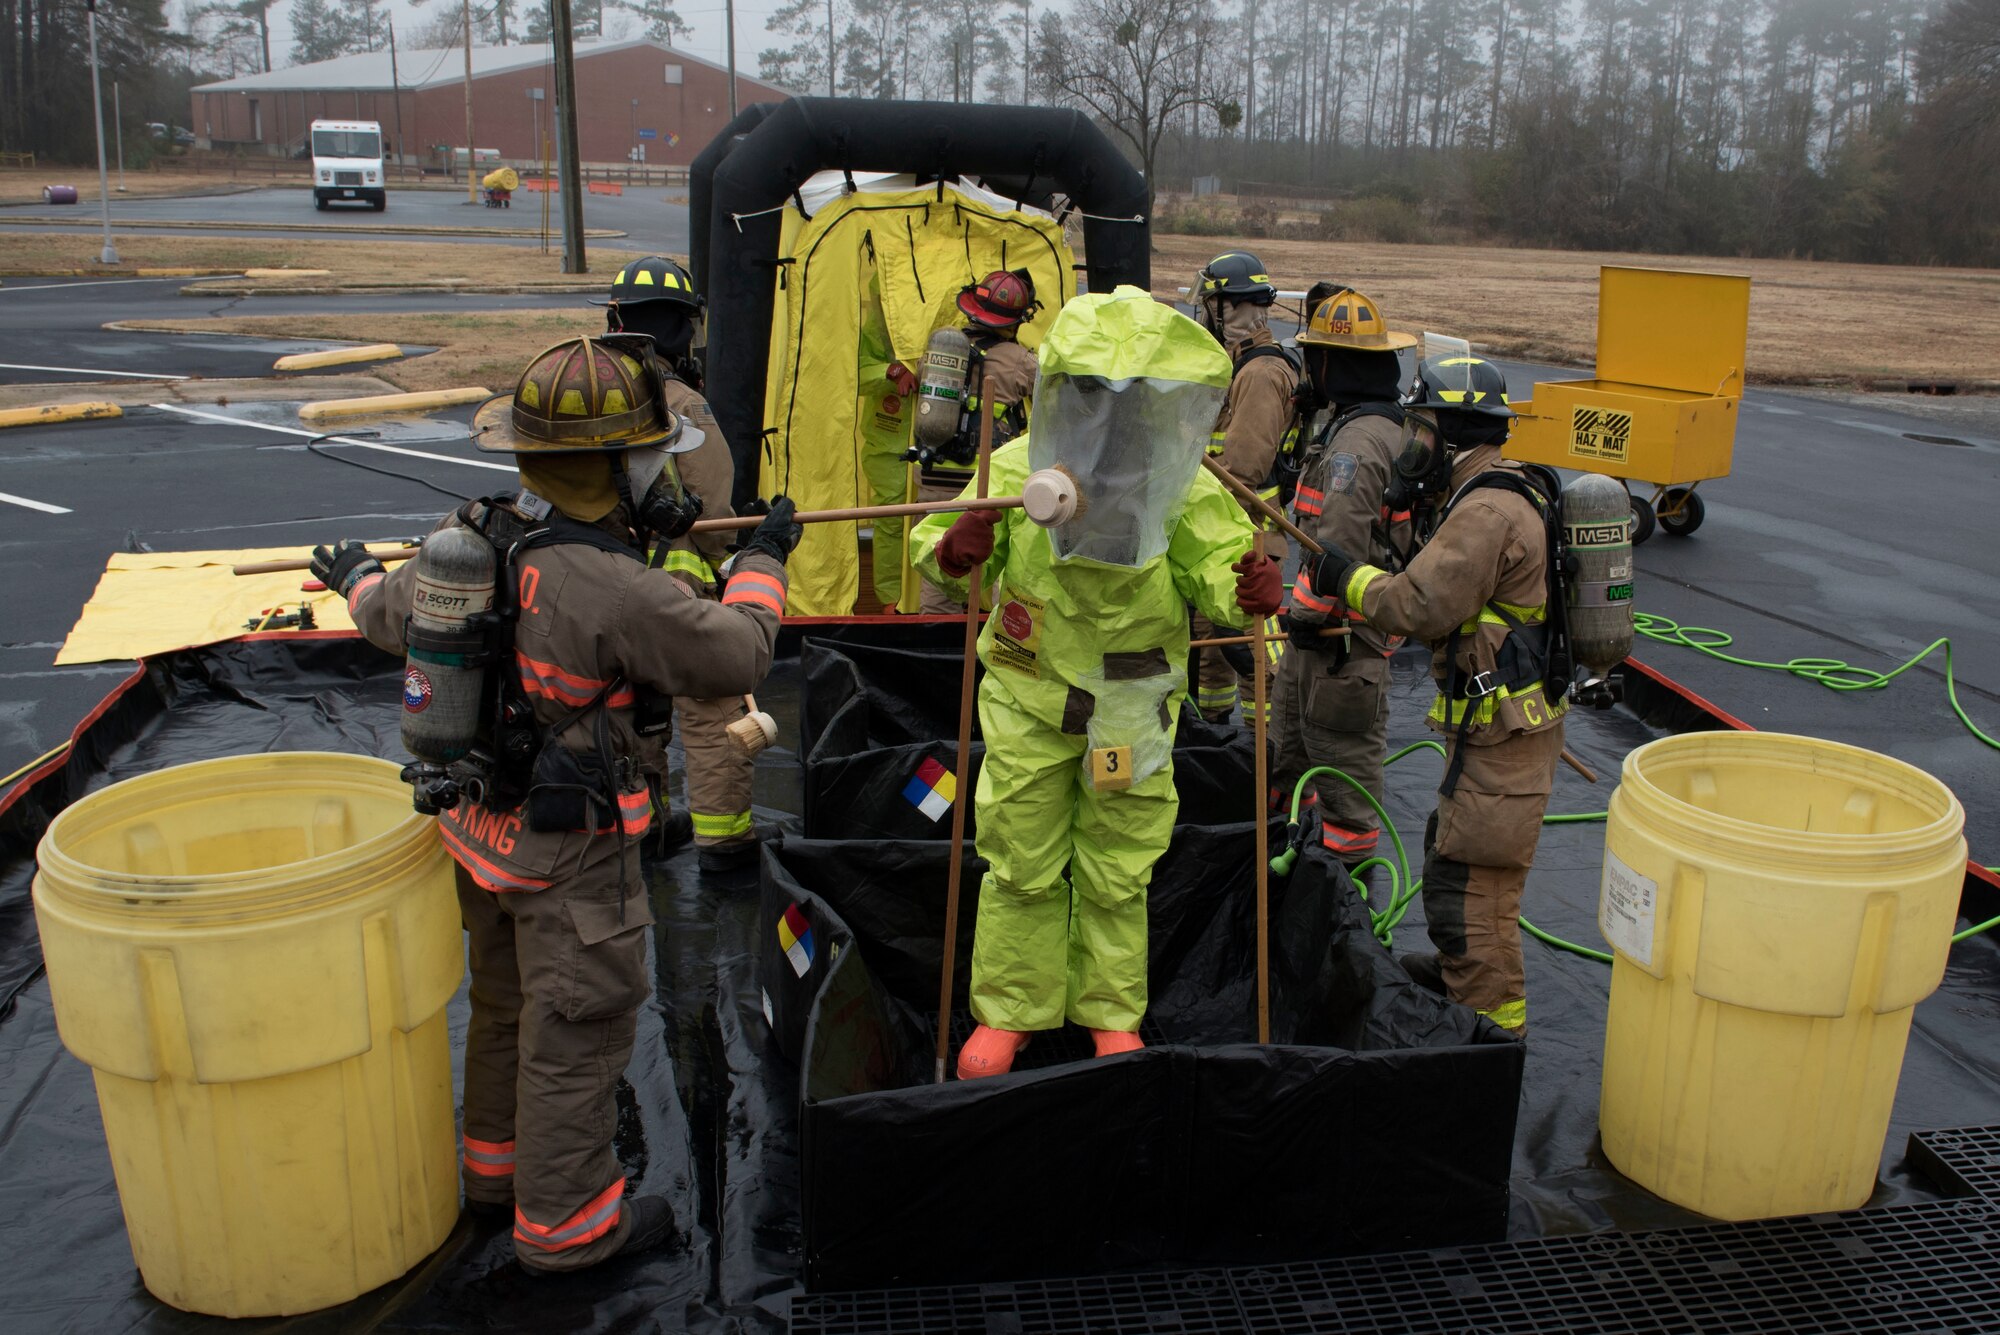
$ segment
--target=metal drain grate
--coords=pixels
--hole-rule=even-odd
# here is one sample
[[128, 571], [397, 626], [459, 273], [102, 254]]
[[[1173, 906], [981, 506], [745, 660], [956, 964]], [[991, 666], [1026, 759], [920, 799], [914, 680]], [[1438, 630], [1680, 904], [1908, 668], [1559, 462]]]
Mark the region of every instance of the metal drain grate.
[[1054, 1335], [1058, 1332], [1250, 1332], [1261, 1335], [1552, 1335], [1569, 1332], [1641, 1335], [1931, 1335], [2000, 1329], [2000, 1126], [1919, 1133], [1910, 1140], [1909, 1161], [1944, 1189], [1965, 1192], [1965, 1199], [1761, 1222], [1549, 1238], [1484, 1246], [1244, 1268], [819, 1295], [794, 1300], [791, 1329], [799, 1335], [914, 1335], [918, 1332], [964, 1332], [968, 1335]]

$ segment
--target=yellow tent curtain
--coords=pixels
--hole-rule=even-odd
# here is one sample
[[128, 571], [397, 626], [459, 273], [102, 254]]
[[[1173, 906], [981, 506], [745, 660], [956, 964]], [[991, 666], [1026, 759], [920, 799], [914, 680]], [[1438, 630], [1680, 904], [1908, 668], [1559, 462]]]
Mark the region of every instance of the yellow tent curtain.
[[[1022, 331], [1021, 342], [1033, 348], [1059, 308], [1075, 293], [1074, 257], [1058, 224], [1047, 215], [991, 205], [960, 194], [948, 184], [895, 192], [855, 192], [829, 203], [809, 218], [789, 208], [782, 231], [759, 489], [764, 496], [784, 492], [806, 510], [867, 504], [871, 498], [861, 465], [864, 430], [896, 419], [871, 379], [884, 352], [915, 370], [935, 329], [963, 321], [955, 305], [959, 290], [997, 268], [1028, 269], [1044, 308]], [[796, 615], [839, 615], [853, 612], [859, 591], [858, 525], [811, 525], [790, 565], [789, 611]], [[900, 554], [878, 553], [876, 560], [900, 560]]]

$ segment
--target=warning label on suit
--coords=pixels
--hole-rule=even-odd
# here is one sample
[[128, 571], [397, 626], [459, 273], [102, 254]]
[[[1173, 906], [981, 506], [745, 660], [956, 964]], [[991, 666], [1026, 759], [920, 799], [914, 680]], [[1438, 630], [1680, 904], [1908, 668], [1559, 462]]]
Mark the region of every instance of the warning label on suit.
[[1632, 424], [1632, 414], [1580, 406], [1573, 409], [1571, 439], [1568, 453], [1581, 458], [1625, 463], [1628, 457]]

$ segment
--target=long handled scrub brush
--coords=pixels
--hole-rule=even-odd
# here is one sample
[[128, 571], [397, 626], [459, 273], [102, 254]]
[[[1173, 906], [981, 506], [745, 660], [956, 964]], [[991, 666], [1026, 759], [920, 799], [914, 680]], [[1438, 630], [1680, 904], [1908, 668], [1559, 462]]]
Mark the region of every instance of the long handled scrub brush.
[[746, 758], [752, 759], [776, 742], [778, 730], [773, 716], [758, 709], [754, 696], [746, 694], [743, 698], [749, 712], [743, 717], [728, 724], [725, 730], [731, 744]]

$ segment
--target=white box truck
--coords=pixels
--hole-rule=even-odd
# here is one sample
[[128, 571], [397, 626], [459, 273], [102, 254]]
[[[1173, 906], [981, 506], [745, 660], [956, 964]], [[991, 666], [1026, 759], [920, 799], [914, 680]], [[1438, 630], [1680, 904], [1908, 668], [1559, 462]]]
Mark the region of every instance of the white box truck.
[[370, 121], [314, 120], [311, 125], [310, 142], [313, 170], [313, 196], [316, 209], [325, 210], [332, 202], [368, 202], [377, 212], [386, 209], [386, 181], [380, 124]]

